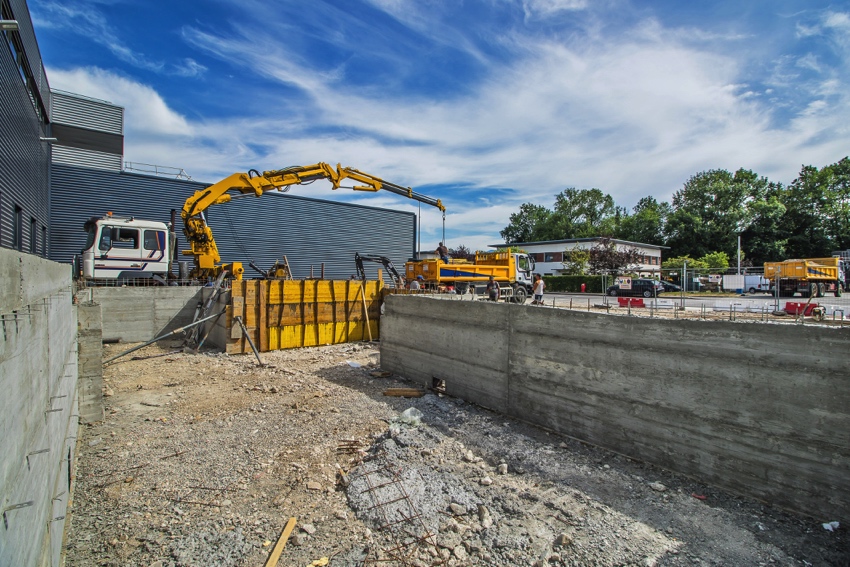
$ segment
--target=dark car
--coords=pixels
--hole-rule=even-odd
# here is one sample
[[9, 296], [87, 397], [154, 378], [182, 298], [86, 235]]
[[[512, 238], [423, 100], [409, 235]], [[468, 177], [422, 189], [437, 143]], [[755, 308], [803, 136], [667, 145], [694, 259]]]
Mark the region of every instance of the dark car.
[[681, 292], [682, 290], [681, 286], [672, 283], [667, 281], [662, 281], [660, 282], [663, 287], [665, 292]]
[[606, 293], [610, 296], [641, 296], [649, 298], [660, 295], [664, 290], [662, 284], [657, 280], [645, 278], [632, 279], [631, 289], [620, 289], [620, 285], [614, 285], [607, 288]]

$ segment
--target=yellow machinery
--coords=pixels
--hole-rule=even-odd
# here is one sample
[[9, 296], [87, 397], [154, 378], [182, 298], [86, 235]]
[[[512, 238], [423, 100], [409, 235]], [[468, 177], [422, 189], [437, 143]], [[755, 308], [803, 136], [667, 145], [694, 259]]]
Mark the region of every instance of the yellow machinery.
[[513, 302], [524, 303], [533, 288], [533, 278], [534, 260], [526, 254], [503, 251], [496, 252], [476, 252], [474, 264], [455, 260], [445, 263], [438, 258], [407, 262], [405, 266], [405, 277], [409, 281], [421, 275], [428, 286], [435, 287], [453, 285], [457, 293], [463, 294], [476, 285], [482, 290], [492, 275], [503, 289], [507, 286], [511, 287]]
[[780, 296], [791, 296], [798, 291], [805, 297], [823, 297], [828, 292], [832, 292], [836, 297], [840, 297], [845, 286], [843, 261], [839, 257], [827, 258], [795, 259], [778, 262], [768, 262], [764, 264], [764, 276], [769, 279], [774, 289], [778, 286]]
[[244, 271], [241, 263], [219, 264], [220, 258], [211, 228], [206, 224], [203, 214], [210, 206], [230, 202], [232, 192], [261, 196], [270, 190], [287, 191], [290, 186], [309, 183], [322, 178], [330, 181], [334, 190], [342, 188], [342, 183], [347, 179], [360, 184], [349, 188], [354, 190], [375, 192], [384, 190], [437, 207], [445, 214], [445, 208], [441, 201], [415, 192], [411, 189], [385, 181], [379, 178], [352, 168], [330, 165], [322, 162], [307, 166], [296, 166], [260, 173], [254, 169], [246, 173], [236, 173], [194, 194], [186, 200], [181, 213], [184, 224], [184, 233], [191, 247], [182, 254], [194, 256], [193, 277], [215, 277], [223, 270], [227, 270], [234, 279], [241, 279]]

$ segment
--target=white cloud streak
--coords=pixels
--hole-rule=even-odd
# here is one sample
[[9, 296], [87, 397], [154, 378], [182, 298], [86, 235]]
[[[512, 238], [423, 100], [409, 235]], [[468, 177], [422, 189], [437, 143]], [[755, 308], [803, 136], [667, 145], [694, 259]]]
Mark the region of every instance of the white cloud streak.
[[[424, 192], [433, 187], [448, 206], [449, 242], [479, 248], [499, 240], [498, 233], [521, 202], [530, 201], [551, 207], [554, 194], [567, 187], [597, 187], [613, 195], [618, 204], [630, 206], [645, 194], [666, 200], [691, 175], [706, 168], [750, 168], [777, 181], [790, 182], [803, 164], [826, 165], [845, 156], [850, 138], [850, 102], [847, 77], [835, 76], [815, 54], [788, 59], [764, 89], [750, 85], [743, 60], [727, 49], [729, 42], [747, 42], [747, 34], [719, 35], [666, 27], [654, 19], [644, 19], [619, 34], [570, 38], [528, 34], [516, 29], [506, 31], [500, 42], [511, 49], [510, 57], [499, 59], [486, 55], [460, 28], [446, 28], [443, 14], [430, 14], [421, 3], [404, 0], [370, 0], [371, 4], [411, 30], [443, 46], [451, 44], [482, 66], [484, 78], [453, 97], [428, 97], [380, 91], [347, 83], [339, 68], [316, 69], [300, 51], [261, 28], [237, 22], [227, 33], [184, 27], [184, 37], [194, 48], [268, 81], [267, 90], [285, 87], [299, 94], [297, 109], [290, 104], [239, 118], [191, 120], [174, 112], [152, 87], [100, 69], [49, 70], [50, 83], [64, 89], [114, 101], [127, 107], [127, 159], [185, 167], [198, 179], [213, 181], [234, 171], [327, 161], [352, 166]], [[589, 9], [582, 1], [526, 0], [520, 4], [525, 14], [541, 16]], [[845, 13], [828, 13], [815, 26], [798, 25], [797, 37], [806, 38], [825, 33], [840, 34], [850, 23]], [[401, 203], [391, 196], [333, 196], [366, 204], [415, 210], [415, 204]], [[439, 211], [422, 209], [426, 237], [439, 241], [441, 220]], [[805, 104], [795, 105], [780, 94], [792, 87], [812, 91]], [[303, 194], [326, 197], [332, 192], [319, 184]], [[801, 71], [818, 75], [805, 85], [798, 84]], [[776, 120], [776, 108], [791, 113], [787, 120]], [[350, 40], [340, 36], [329, 40], [347, 45]]]

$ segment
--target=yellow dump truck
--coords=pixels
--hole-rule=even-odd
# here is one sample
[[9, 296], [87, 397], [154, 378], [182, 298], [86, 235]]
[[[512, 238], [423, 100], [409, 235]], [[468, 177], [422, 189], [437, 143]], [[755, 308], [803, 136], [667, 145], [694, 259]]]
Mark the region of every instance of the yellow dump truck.
[[407, 281], [411, 281], [421, 275], [428, 287], [453, 286], [458, 294], [467, 293], [470, 289], [482, 292], [491, 275], [515, 303], [524, 303], [533, 288], [533, 276], [534, 260], [525, 253], [501, 252], [476, 252], [474, 262], [453, 259], [448, 264], [439, 259], [427, 259], [415, 261], [408, 261], [405, 265], [405, 276]]
[[793, 259], [780, 262], [768, 262], [764, 264], [764, 276], [770, 280], [772, 289], [778, 288], [780, 296], [792, 296], [799, 291], [804, 297], [824, 297], [827, 292], [831, 292], [837, 297], [841, 296], [845, 285], [843, 259], [837, 257], [827, 258]]

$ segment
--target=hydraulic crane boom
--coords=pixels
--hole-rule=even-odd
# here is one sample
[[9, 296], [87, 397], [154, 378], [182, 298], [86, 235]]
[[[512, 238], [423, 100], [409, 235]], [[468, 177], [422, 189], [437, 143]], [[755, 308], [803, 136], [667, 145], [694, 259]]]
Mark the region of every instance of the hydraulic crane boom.
[[385, 190], [436, 207], [445, 213], [445, 208], [441, 201], [416, 192], [409, 188], [385, 181], [378, 177], [339, 164], [335, 167], [323, 162], [307, 166], [294, 166], [260, 173], [253, 169], [246, 173], [235, 173], [189, 197], [184, 204], [181, 215], [184, 223], [184, 233], [192, 250], [184, 250], [182, 254], [193, 256], [195, 261], [194, 277], [215, 277], [222, 269], [227, 268], [235, 279], [241, 279], [243, 271], [241, 263], [233, 263], [229, 265], [219, 265], [220, 258], [211, 228], [206, 224], [203, 214], [210, 206], [229, 202], [232, 198], [231, 192], [261, 196], [268, 191], [274, 190], [286, 192], [292, 185], [307, 184], [322, 178], [330, 181], [334, 190], [343, 188], [342, 183], [347, 179], [361, 184], [349, 187], [354, 190], [375, 192]]

